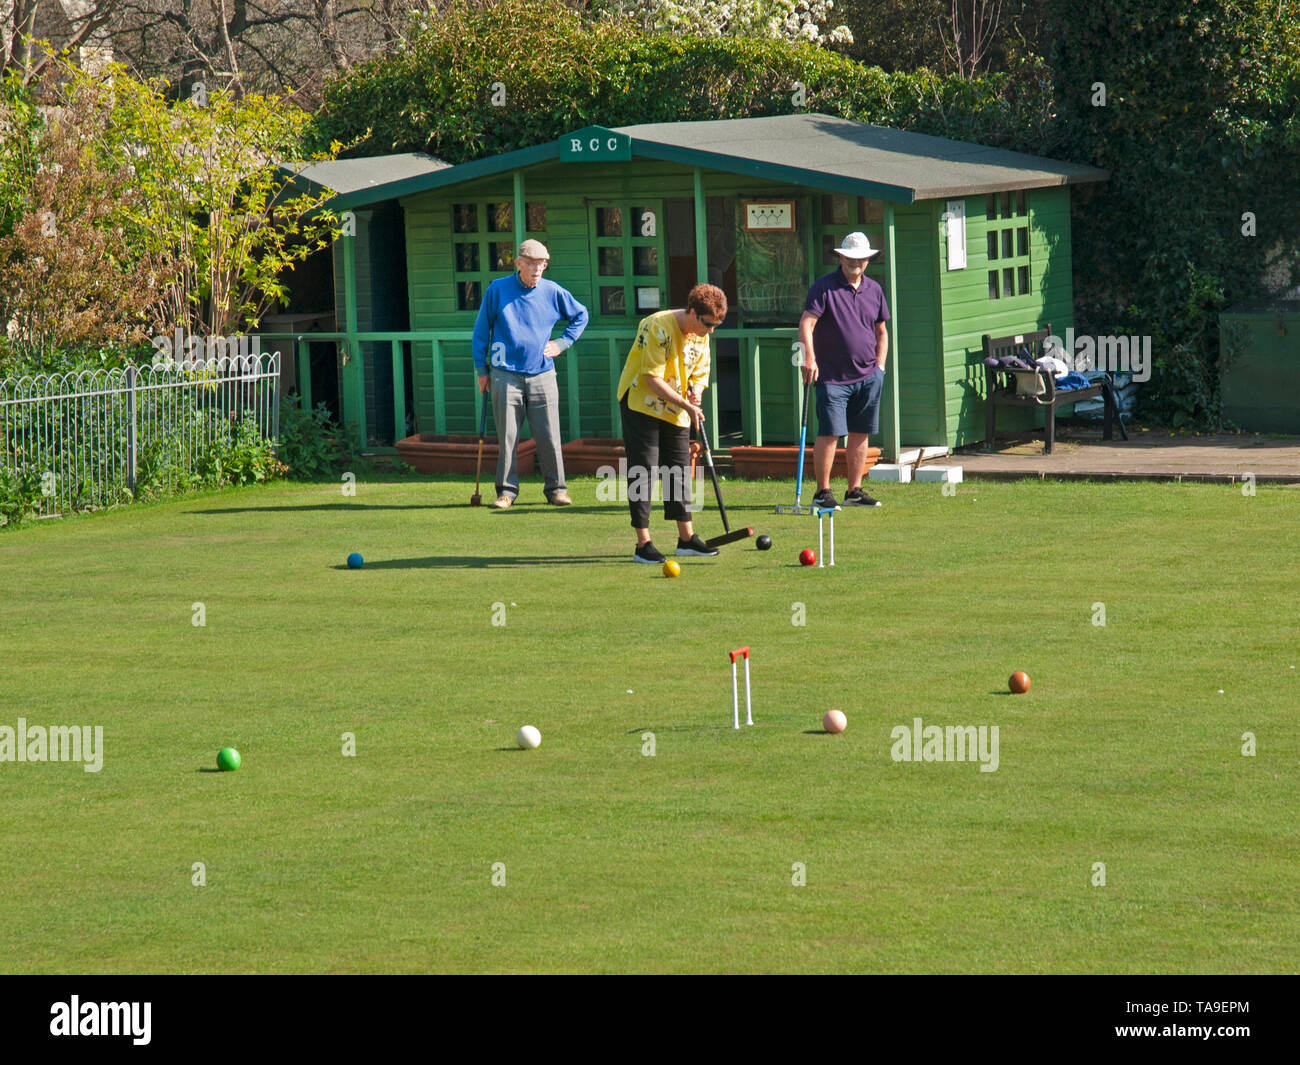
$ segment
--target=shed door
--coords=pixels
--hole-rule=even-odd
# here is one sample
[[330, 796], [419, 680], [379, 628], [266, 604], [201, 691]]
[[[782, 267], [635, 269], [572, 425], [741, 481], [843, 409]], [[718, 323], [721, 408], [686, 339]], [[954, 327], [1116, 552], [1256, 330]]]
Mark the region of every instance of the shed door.
[[643, 317], [668, 307], [664, 246], [662, 200], [638, 200], [632, 201], [594, 201], [589, 204], [589, 226], [595, 296], [595, 316], [608, 325], [624, 321], [633, 326]]

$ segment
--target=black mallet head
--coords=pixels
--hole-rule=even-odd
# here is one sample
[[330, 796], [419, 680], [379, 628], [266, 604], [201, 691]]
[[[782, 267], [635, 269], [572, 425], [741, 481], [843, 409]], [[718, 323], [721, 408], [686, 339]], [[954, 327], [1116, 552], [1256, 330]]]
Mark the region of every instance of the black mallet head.
[[709, 539], [706, 543], [711, 548], [715, 548], [754, 536], [754, 531], [753, 527], [745, 527], [738, 529], [732, 530], [719, 536]]

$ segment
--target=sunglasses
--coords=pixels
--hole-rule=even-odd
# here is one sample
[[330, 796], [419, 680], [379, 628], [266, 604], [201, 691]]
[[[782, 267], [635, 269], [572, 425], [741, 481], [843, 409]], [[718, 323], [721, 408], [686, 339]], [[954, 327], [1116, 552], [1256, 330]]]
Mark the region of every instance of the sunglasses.
[[697, 316], [700, 323], [705, 327], [709, 329], [714, 329], [718, 327], [722, 324], [720, 321], [710, 321]]

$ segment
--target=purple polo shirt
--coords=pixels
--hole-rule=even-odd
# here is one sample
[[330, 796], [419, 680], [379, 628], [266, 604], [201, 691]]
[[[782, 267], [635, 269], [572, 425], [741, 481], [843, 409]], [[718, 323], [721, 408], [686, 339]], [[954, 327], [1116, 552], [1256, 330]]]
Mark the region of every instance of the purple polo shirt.
[[840, 269], [836, 268], [834, 272], [820, 277], [809, 290], [803, 310], [818, 317], [813, 330], [814, 353], [819, 369], [819, 382], [851, 384], [872, 376], [877, 368], [875, 327], [877, 323], [889, 320], [890, 316], [882, 288], [865, 274], [856, 290], [851, 287]]

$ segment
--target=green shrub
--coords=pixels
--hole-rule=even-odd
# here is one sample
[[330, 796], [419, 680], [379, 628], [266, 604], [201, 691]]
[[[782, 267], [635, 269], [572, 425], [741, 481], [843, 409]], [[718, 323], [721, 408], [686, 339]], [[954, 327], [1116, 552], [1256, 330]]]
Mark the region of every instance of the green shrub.
[[20, 461], [13, 470], [0, 466], [0, 525], [15, 527], [22, 523], [28, 516], [37, 512], [40, 506], [42, 484], [40, 471], [28, 463]]
[[288, 478], [296, 480], [310, 480], [334, 474], [348, 467], [354, 460], [344, 434], [333, 420], [324, 404], [319, 404], [312, 410], [303, 410], [292, 397], [281, 406], [280, 421], [280, 441], [275, 455], [286, 466]]
[[283, 475], [287, 468], [275, 457], [273, 442], [263, 438], [255, 420], [249, 416], [237, 421], [232, 420], [229, 436], [220, 436], [206, 445], [200, 453], [194, 467], [203, 485], [214, 487], [245, 485], [271, 480]]
[[[507, 0], [489, 7], [456, 2], [412, 36], [406, 49], [381, 56], [331, 82], [306, 137], [307, 151], [326, 148], [333, 139], [355, 145], [348, 154], [359, 156], [405, 151], [425, 151], [454, 164], [542, 143], [590, 123], [609, 126], [792, 113], [798, 85], [803, 85], [805, 109], [934, 134], [1020, 148], [1041, 147], [1051, 109], [1050, 72], [1040, 63], [1023, 63], [1016, 72], [970, 81], [925, 71], [891, 74], [809, 44], [750, 38], [707, 38], [644, 32], [629, 22], [584, 23], [579, 14], [559, 0]], [[505, 85], [505, 106], [494, 106], [492, 84]]]

